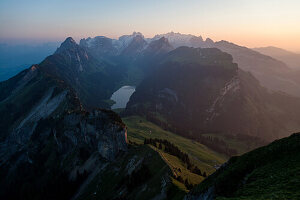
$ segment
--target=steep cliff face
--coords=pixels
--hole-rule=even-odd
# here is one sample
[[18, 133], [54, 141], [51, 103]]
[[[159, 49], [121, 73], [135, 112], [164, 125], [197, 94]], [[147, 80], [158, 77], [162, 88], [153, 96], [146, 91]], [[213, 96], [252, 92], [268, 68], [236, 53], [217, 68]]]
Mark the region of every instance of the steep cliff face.
[[[250, 74], [238, 68], [237, 64], [234, 64], [231, 56], [216, 49], [197, 49], [186, 47], [180, 47], [168, 53], [161, 63], [156, 66], [156, 70], [152, 73], [136, 88], [136, 92], [131, 97], [126, 109], [127, 114], [134, 114], [146, 115], [161, 124], [188, 137], [196, 137], [201, 133], [211, 132], [234, 135], [248, 135], [262, 138], [266, 140], [271, 140], [275, 138], [286, 136], [288, 132], [296, 131], [299, 125], [300, 112], [292, 109], [300, 105], [299, 99], [291, 97], [287, 95], [276, 93], [269, 93], [265, 88], [261, 87], [258, 81]], [[288, 102], [288, 105], [279, 106], [279, 102]]]
[[[77, 95], [76, 90], [69, 86], [63, 75], [56, 76], [44, 65], [34, 65], [29, 69], [22, 72], [10, 80], [0, 83], [0, 90], [5, 92], [1, 93], [0, 110], [0, 123], [1, 127], [0, 138], [0, 172], [1, 176], [0, 185], [0, 199], [70, 199], [75, 193], [83, 182], [90, 176], [93, 171], [99, 171], [108, 163], [114, 161], [116, 157], [127, 151], [127, 138], [126, 128], [119, 116], [111, 111], [100, 109], [92, 110], [88, 112], [84, 109]], [[58, 64], [57, 68], [63, 67]]]
[[118, 87], [118, 83], [122, 81], [123, 73], [122, 69], [105, 61], [100, 57], [97, 59], [88, 51], [84, 48], [80, 46], [71, 38], [67, 38], [61, 45], [54, 54], [46, 58], [43, 62], [39, 64], [40, 69], [54, 78], [62, 80], [67, 84], [74, 89], [84, 107], [87, 109], [91, 109], [99, 107], [106, 108], [106, 109], [110, 108], [109, 99], [112, 94]]
[[[25, 141], [19, 141], [19, 135], [15, 134], [0, 145], [1, 153], [0, 169], [2, 174], [0, 183], [1, 187], [0, 192], [0, 197], [7, 199], [30, 199], [34, 198], [43, 199], [70, 199], [84, 182], [89, 183], [88, 178], [94, 176], [93, 172], [100, 172], [102, 168], [113, 161], [123, 153], [127, 151], [126, 129], [124, 125], [112, 111], [99, 110], [95, 110], [90, 113], [79, 111], [75, 111], [70, 113], [66, 113], [57, 118], [54, 116], [43, 118], [35, 122], [34, 130], [29, 138]], [[53, 182], [58, 182], [54, 186]]]

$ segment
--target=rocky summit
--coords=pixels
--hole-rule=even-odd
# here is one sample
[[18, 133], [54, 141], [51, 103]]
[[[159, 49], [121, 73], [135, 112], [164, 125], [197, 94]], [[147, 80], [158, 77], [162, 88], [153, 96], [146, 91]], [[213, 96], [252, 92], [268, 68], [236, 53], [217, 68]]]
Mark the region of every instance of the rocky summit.
[[[114, 161], [118, 156], [127, 151], [127, 132], [124, 124], [118, 115], [111, 111], [101, 109], [85, 110], [78, 97], [75, 88], [69, 86], [70, 80], [64, 79], [66, 74], [60, 72], [64, 66], [56, 65], [57, 69], [56, 74], [53, 68], [49, 69], [46, 63], [52, 60], [60, 58], [61, 53], [70, 53], [69, 59], [76, 59], [75, 55], [82, 52], [72, 39], [68, 38], [57, 51], [52, 58], [47, 58], [42, 64], [33, 66], [7, 81], [0, 83], [1, 93], [0, 107], [1, 117], [0, 121], [1, 127], [0, 158], [1, 186], [0, 195], [1, 199], [30, 199], [34, 198], [43, 199], [67, 199], [71, 197], [85, 178], [92, 176], [92, 172], [99, 170], [110, 162]], [[57, 191], [64, 186], [64, 192]], [[74, 69], [77, 74], [81, 70]], [[7, 117], [4, 113], [10, 113]], [[29, 193], [34, 190], [34, 194]]]

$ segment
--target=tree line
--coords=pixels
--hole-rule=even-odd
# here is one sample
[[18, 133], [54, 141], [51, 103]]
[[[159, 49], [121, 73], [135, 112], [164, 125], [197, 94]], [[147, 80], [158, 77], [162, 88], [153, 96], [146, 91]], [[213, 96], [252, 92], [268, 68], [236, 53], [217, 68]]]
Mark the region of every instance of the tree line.
[[144, 144], [149, 144], [171, 155], [175, 156], [181, 160], [186, 166], [189, 171], [195, 174], [205, 177], [207, 176], [206, 172], [204, 172], [202, 173], [200, 169], [192, 163], [187, 153], [182, 152], [179, 148], [167, 140], [163, 139], [165, 140], [154, 138], [155, 139], [150, 138], [150, 139], [145, 138], [144, 140]]
[[203, 144], [216, 152], [224, 154], [230, 157], [238, 154], [237, 150], [232, 148], [228, 147], [224, 140], [214, 137], [209, 137], [203, 136], [200, 134], [186, 134], [186, 128], [185, 130], [181, 129], [178, 127], [174, 127], [169, 124], [166, 122], [162, 121], [152, 114], [146, 114], [146, 119], [159, 126], [163, 129], [183, 136], [191, 139]]

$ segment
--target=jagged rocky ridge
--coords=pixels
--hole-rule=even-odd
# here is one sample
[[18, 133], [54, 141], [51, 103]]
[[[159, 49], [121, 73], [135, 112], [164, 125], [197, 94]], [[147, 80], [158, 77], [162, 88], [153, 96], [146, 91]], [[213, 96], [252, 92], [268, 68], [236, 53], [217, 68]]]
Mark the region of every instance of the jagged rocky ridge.
[[108, 101], [112, 93], [118, 88], [123, 76], [124, 71], [122, 69], [99, 58], [96, 58], [86, 50], [80, 46], [71, 38], [67, 38], [56, 51], [53, 55], [47, 57], [44, 61], [39, 64], [40, 68], [48, 74], [62, 80], [67, 84], [74, 89], [83, 105], [86, 109], [90, 109], [100, 107], [109, 109], [111, 105], [109, 101]]
[[[0, 171], [1, 175], [0, 186], [0, 199], [70, 199], [81, 184], [94, 171], [99, 171], [108, 163], [115, 160], [117, 156], [127, 151], [127, 137], [126, 128], [119, 116], [111, 111], [100, 109], [92, 109], [87, 112], [77, 95], [79, 93], [78, 88], [70, 86], [75, 78], [71, 75], [79, 75], [86, 70], [90, 70], [86, 64], [88, 57], [82, 49], [76, 45], [72, 39], [68, 38], [56, 52], [53, 56], [49, 57], [39, 65], [35, 65], [28, 69], [23, 71], [16, 76], [6, 81], [0, 83], [0, 126], [1, 130], [0, 137]], [[66, 59], [70, 59], [70, 65], [64, 63]], [[73, 63], [75, 55], [77, 62]]]
[[[90, 50], [91, 53], [105, 59], [115, 62], [116, 60], [115, 56], [122, 55], [130, 56], [134, 61], [137, 56], [143, 54], [143, 51], [153, 42], [163, 38], [168, 39], [168, 42], [172, 47], [177, 48], [181, 46], [185, 46], [199, 48], [217, 48], [232, 55], [234, 60], [242, 70], [251, 72], [255, 78], [259, 80], [262, 85], [270, 90], [284, 92], [296, 96], [300, 96], [300, 85], [298, 79], [294, 75], [293, 71], [284, 63], [269, 56], [264, 55], [251, 49], [244, 47], [225, 41], [221, 41], [215, 42], [209, 38], [205, 40], [200, 36], [196, 36], [189, 34], [183, 34], [171, 32], [170, 33], [157, 35], [152, 38], [146, 38], [140, 33], [135, 32], [131, 35], [121, 36], [118, 40], [114, 39], [111, 39], [101, 36], [93, 38], [82, 39], [80, 43], [81, 45]], [[113, 55], [114, 59], [111, 59]]]
[[149, 69], [151, 69], [151, 65], [154, 61], [158, 59], [166, 53], [174, 49], [169, 43], [166, 38], [161, 38], [157, 40], [150, 40], [146, 38], [140, 33], [135, 32], [131, 35], [127, 35], [121, 36], [118, 40], [109, 38], [102, 36], [98, 36], [94, 38], [81, 39], [79, 46], [87, 52], [94, 57], [101, 61], [105, 61], [113, 66], [122, 73], [119, 86], [126, 85], [138, 85], [148, 72]]

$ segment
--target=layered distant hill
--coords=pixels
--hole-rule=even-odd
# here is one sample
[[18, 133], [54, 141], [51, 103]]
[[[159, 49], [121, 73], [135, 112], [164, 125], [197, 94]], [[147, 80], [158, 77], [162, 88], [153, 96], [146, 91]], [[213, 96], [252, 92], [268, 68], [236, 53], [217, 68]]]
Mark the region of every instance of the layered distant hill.
[[290, 67], [294, 69], [299, 69], [300, 71], [300, 54], [294, 53], [280, 48], [269, 46], [271, 47], [264, 47], [256, 48], [252, 49], [263, 54], [266, 55], [270, 56], [285, 63]]

